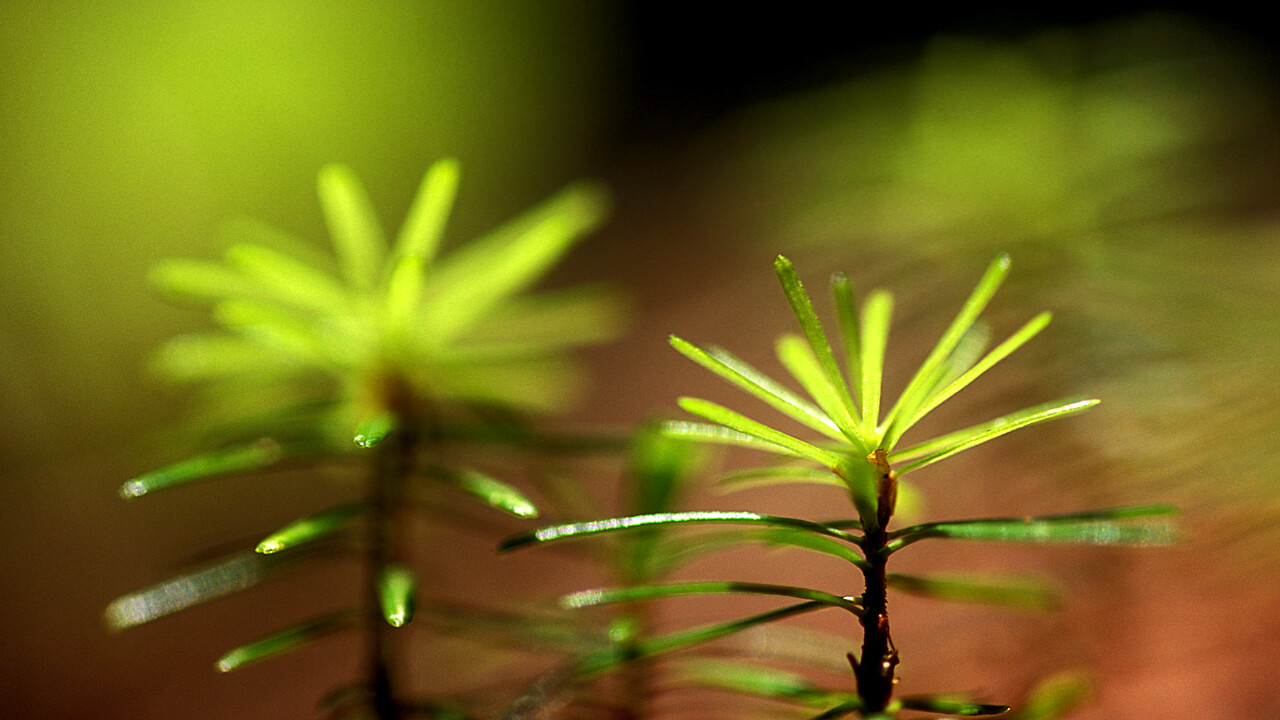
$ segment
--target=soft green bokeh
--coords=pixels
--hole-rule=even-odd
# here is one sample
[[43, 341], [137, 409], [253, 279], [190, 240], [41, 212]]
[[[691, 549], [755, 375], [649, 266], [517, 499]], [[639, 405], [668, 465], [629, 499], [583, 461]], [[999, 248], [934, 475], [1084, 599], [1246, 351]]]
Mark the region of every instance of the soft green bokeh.
[[602, 96], [601, 9], [562, 3], [150, 2], [44, 4], [18, 0], [0, 7], [0, 183], [6, 190], [0, 198], [0, 309], [8, 319], [0, 346], [5, 406], [28, 435], [82, 442], [147, 410], [135, 400], [143, 347], [190, 321], [156, 303], [139, 280], [157, 257], [208, 254], [225, 245], [217, 232], [229, 216], [250, 215], [319, 243], [324, 237], [312, 190], [314, 173], [326, 162], [348, 162], [363, 176], [384, 217], [401, 217], [423, 168], [440, 155], [458, 156], [469, 172], [457, 222], [463, 238], [585, 171]]
[[[1105, 262], [1127, 233], [1167, 221], [1172, 216], [1201, 221], [1272, 198], [1266, 186], [1247, 184], [1276, 143], [1268, 124], [1273, 100], [1260, 59], [1226, 47], [1232, 42], [1178, 17], [1155, 14], [1006, 41], [945, 36], [932, 40], [915, 60], [759, 109], [745, 118], [741, 128], [755, 141], [731, 167], [733, 175], [757, 182], [790, 177], [775, 201], [762, 204], [762, 222], [793, 244], [867, 242], [941, 256], [961, 250], [981, 256], [1004, 250], [1022, 258], [1024, 247], [1051, 248], [1077, 261]], [[1256, 156], [1237, 155], [1250, 145]]]

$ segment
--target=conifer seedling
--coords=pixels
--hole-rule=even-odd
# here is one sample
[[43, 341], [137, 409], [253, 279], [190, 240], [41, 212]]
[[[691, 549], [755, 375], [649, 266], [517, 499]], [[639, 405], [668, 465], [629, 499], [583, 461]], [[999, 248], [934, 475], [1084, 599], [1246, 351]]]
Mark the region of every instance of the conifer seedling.
[[[696, 595], [753, 594], [801, 600], [769, 612], [656, 637], [630, 650], [632, 658], [656, 656], [811, 611], [832, 608], [852, 614], [861, 629], [861, 644], [847, 654], [853, 682], [845, 688], [820, 688], [796, 676], [752, 667], [704, 667], [702, 678], [736, 690], [819, 709], [813, 720], [849, 717], [892, 718], [905, 709], [971, 717], [1009, 712], [1010, 706], [975, 701], [952, 694], [897, 697], [895, 691], [900, 656], [892, 638], [887, 599], [890, 589], [944, 600], [1033, 605], [1046, 603], [1045, 590], [1022, 579], [910, 576], [887, 571], [890, 558], [907, 547], [928, 539], [1034, 543], [1049, 542], [1130, 545], [1161, 544], [1172, 539], [1171, 508], [1164, 506], [1131, 507], [1035, 517], [983, 518], [894, 526], [896, 502], [904, 476], [1018, 429], [1084, 412], [1099, 403], [1096, 399], [1070, 398], [1037, 405], [902, 447], [900, 441], [920, 420], [1042, 331], [1050, 323], [1049, 313], [1039, 313], [1001, 343], [986, 351], [975, 324], [1009, 271], [1010, 259], [1002, 254], [992, 262], [943, 335], [893, 403], [881, 397], [893, 298], [887, 291], [873, 291], [859, 309], [849, 277], [837, 273], [830, 283], [839, 325], [834, 346], [790, 260], [778, 256], [774, 270], [802, 332], [779, 337], [776, 355], [805, 394], [797, 393], [721, 347], [700, 347], [677, 336], [670, 339], [675, 350], [811, 431], [813, 440], [800, 437], [708, 400], [686, 397], [677, 404], [696, 419], [666, 422], [665, 433], [692, 441], [745, 447], [771, 455], [783, 462], [728, 475], [728, 482], [808, 482], [840, 485], [847, 491], [853, 513], [848, 520], [816, 520], [742, 511], [663, 512], [553, 526], [507, 538], [503, 550], [601, 534], [680, 526], [748, 526], [765, 533], [764, 540], [837, 557], [858, 569], [863, 587], [826, 589], [726, 581], [679, 582], [588, 590], [568, 596], [564, 603], [576, 607]], [[762, 537], [739, 535], [736, 543], [703, 534], [703, 541], [726, 549]], [[582, 673], [597, 672], [616, 663], [615, 657], [583, 664]]]
[[[366, 639], [364, 679], [338, 691], [324, 705], [332, 717], [464, 717], [454, 702], [407, 696], [399, 646], [418, 612], [426, 579], [416, 576], [405, 528], [430, 508], [425, 499], [457, 494], [519, 519], [538, 515], [536, 505], [514, 486], [458, 459], [457, 448], [478, 440], [525, 445], [533, 438], [506, 419], [513, 413], [561, 407], [583, 379], [565, 355], [570, 348], [611, 338], [620, 326], [620, 308], [614, 295], [597, 287], [527, 293], [564, 253], [603, 220], [607, 202], [601, 188], [581, 182], [472, 243], [442, 253], [444, 231], [458, 184], [458, 163], [446, 159], [430, 167], [399, 234], [389, 242], [358, 179], [349, 168], [335, 164], [321, 170], [317, 188], [335, 251], [329, 258], [260, 225], [248, 224], [220, 261], [170, 260], [155, 267], [151, 280], [168, 297], [209, 305], [220, 329], [177, 337], [160, 348], [154, 365], [160, 376], [196, 387], [206, 400], [203, 435], [214, 448], [127, 481], [119, 491], [124, 498], [138, 498], [202, 481], [277, 468], [306, 472], [322, 465], [346, 467], [366, 485], [362, 494], [268, 533], [254, 547], [116, 600], [105, 611], [109, 627], [126, 629], [256, 585], [304, 562], [354, 554], [361, 559], [364, 603], [331, 611], [232, 649], [212, 663], [221, 672], [237, 670], [338, 632], [358, 632]], [[477, 464], [493, 452], [473, 450]]]

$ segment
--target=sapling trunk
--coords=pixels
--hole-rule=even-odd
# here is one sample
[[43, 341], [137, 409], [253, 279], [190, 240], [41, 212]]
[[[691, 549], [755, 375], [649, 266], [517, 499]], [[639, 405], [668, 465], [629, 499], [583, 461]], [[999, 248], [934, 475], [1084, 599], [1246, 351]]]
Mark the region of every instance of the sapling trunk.
[[[651, 715], [651, 699], [653, 692], [653, 683], [654, 663], [650, 658], [637, 657], [623, 668], [621, 694], [622, 702], [620, 720], [643, 720]], [[637, 640], [650, 635], [652, 628], [651, 613], [642, 603], [625, 609], [620, 619], [626, 626], [626, 631], [630, 636], [627, 641], [634, 649]]]
[[649, 707], [652, 685], [653, 662], [647, 659], [639, 659], [628, 664], [627, 670], [623, 678], [623, 687], [621, 691], [623, 700], [620, 720], [643, 720], [650, 716]]
[[896, 481], [889, 467], [885, 450], [876, 450], [868, 459], [876, 469], [877, 485], [877, 503], [875, 523], [866, 528], [861, 544], [866, 563], [863, 569], [865, 587], [862, 599], [863, 613], [860, 620], [863, 630], [863, 642], [860, 659], [853, 665], [858, 691], [868, 713], [878, 713], [886, 708], [892, 696], [898, 654], [891, 637], [887, 603], [887, 525], [891, 518], [896, 500]]
[[391, 383], [387, 391], [387, 404], [391, 409], [392, 429], [388, 437], [375, 448], [376, 456], [368, 490], [370, 509], [368, 531], [368, 559], [366, 571], [366, 591], [369, 610], [366, 616], [368, 651], [368, 681], [377, 720], [398, 720], [401, 716], [394, 672], [396, 648], [392, 634], [398, 629], [390, 624], [381, 609], [384, 578], [389, 569], [400, 562], [402, 522], [401, 515], [405, 508], [405, 485], [414, 470], [422, 432], [419, 415], [414, 411], [411, 390], [399, 383]]
[[854, 667], [858, 692], [865, 704], [868, 712], [880, 712], [886, 708], [892, 695], [898, 655], [891, 638], [887, 601], [885, 534], [882, 529], [867, 536], [864, 546], [868, 562], [863, 570], [865, 585], [861, 622], [863, 629], [863, 642], [860, 658]]
[[368, 492], [371, 503], [369, 519], [368, 558], [366, 572], [366, 589], [368, 608], [366, 616], [369, 657], [368, 680], [373, 697], [376, 714], [380, 720], [393, 720], [398, 717], [398, 706], [396, 701], [392, 675], [393, 662], [390, 632], [393, 628], [387, 624], [380, 611], [382, 577], [394, 559], [397, 529], [396, 514], [402, 489], [405, 466], [403, 454], [411, 451], [403, 428], [399, 428], [379, 450]]

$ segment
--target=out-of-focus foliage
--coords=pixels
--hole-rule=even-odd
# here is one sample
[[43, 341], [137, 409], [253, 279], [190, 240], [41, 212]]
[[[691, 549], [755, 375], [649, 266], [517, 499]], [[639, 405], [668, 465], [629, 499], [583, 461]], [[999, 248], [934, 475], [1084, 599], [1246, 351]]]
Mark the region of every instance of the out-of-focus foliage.
[[[136, 477], [120, 488], [122, 497], [134, 498], [200, 480], [234, 477], [297, 459], [306, 473], [329, 464], [365, 462], [357, 473], [373, 476], [365, 495], [287, 524], [257, 543], [255, 556], [242, 554], [117, 599], [106, 610], [107, 624], [116, 630], [141, 625], [198, 604], [254, 587], [273, 570], [332, 548], [364, 552], [365, 604], [328, 612], [233, 649], [216, 662], [223, 673], [290, 651], [344, 629], [363, 628], [372, 656], [365, 680], [366, 708], [380, 718], [400, 717], [407, 692], [397, 685], [399, 670], [382, 622], [399, 629], [413, 621], [419, 604], [413, 551], [397, 541], [415, 509], [432, 516], [423, 486], [447, 485], [491, 507], [518, 517], [537, 516], [537, 508], [516, 488], [481, 471], [445, 461], [452, 438], [501, 435], [511, 430], [486, 416], [557, 406], [582, 382], [562, 356], [568, 348], [608, 339], [618, 330], [618, 309], [611, 294], [601, 288], [533, 293], [528, 292], [573, 245], [602, 221], [607, 205], [605, 191], [589, 182], [571, 185], [555, 197], [451, 253], [439, 253], [458, 186], [459, 164], [450, 158], [436, 162], [426, 174], [399, 233], [389, 241], [361, 183], [347, 166], [328, 165], [319, 173], [318, 190], [335, 252], [319, 261], [247, 239], [229, 247], [222, 263], [172, 259], [157, 266], [151, 276], [158, 288], [176, 298], [209, 304], [222, 331], [179, 336], [162, 347], [156, 366], [170, 379], [195, 385], [206, 392], [221, 448]], [[491, 446], [468, 457], [468, 465], [495, 454]], [[363, 540], [350, 529], [358, 520], [368, 527]], [[439, 583], [424, 583], [424, 595], [440, 591]]]
[[136, 281], [158, 256], [213, 253], [226, 244], [216, 232], [228, 217], [244, 214], [318, 238], [322, 230], [307, 186], [321, 165], [341, 158], [360, 171], [384, 216], [401, 217], [423, 167], [440, 156], [455, 155], [468, 167], [469, 179], [458, 217], [463, 238], [483, 229], [481, 218], [507, 217], [583, 171], [604, 90], [597, 81], [606, 66], [592, 12], [546, 2], [485, 4], [451, 0], [430, 3], [164, 2], [145, 0], [59, 6], [18, 0], [0, 5], [0, 182], [7, 190], [0, 199], [0, 310], [10, 320], [0, 347], [0, 363], [14, 371], [0, 373], [0, 393], [30, 434], [90, 441], [102, 432], [91, 423], [122, 429], [122, 417], [145, 413], [150, 405], [136, 402], [137, 378], [118, 368], [138, 368], [140, 349], [181, 327], [178, 314], [165, 312]]
[[[1020, 41], [999, 42], [947, 36], [933, 41], [915, 62], [767, 108], [748, 119], [746, 128], [764, 139], [734, 169], [757, 181], [787, 177], [780, 196], [764, 208], [765, 220], [792, 243], [881, 243], [944, 255], [957, 249], [985, 256], [1004, 249], [1022, 254], [1025, 246], [1042, 246], [1069, 253], [1077, 262], [1105, 262], [1116, 239], [1174, 216], [1208, 218], [1273, 199], [1270, 187], [1246, 184], [1249, 170], [1258, 170], [1277, 149], [1269, 124], [1274, 101], [1261, 79], [1262, 65], [1224, 46], [1228, 41], [1170, 17], [1155, 15], [1084, 30], [1058, 30]], [[1222, 151], [1245, 146], [1252, 154], [1223, 157]]]
[[[597, 287], [522, 296], [574, 244], [601, 222], [608, 202], [601, 187], [579, 183], [453, 253], [439, 254], [458, 183], [458, 163], [444, 159], [430, 169], [397, 237], [390, 243], [362, 185], [347, 166], [330, 165], [320, 172], [318, 188], [336, 253], [316, 263], [254, 240], [241, 240], [226, 250], [224, 263], [172, 259], [155, 267], [151, 277], [160, 290], [177, 298], [209, 303], [222, 332], [182, 335], [163, 345], [154, 365], [163, 376], [208, 390], [211, 404], [238, 423], [243, 412], [274, 431], [297, 422], [298, 404], [313, 412], [317, 403], [339, 416], [338, 436], [370, 448], [394, 428], [397, 397], [406, 393], [440, 412], [443, 405], [484, 405], [524, 409], [547, 409], [561, 404], [584, 383], [560, 352], [571, 346], [607, 340], [620, 332], [620, 309], [615, 297]], [[264, 397], [282, 396], [262, 421]]]

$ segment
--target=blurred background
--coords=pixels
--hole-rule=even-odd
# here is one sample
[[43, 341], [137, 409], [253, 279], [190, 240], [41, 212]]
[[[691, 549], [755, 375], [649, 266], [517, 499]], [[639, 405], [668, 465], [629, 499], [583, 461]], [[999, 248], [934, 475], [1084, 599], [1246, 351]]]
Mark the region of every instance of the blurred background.
[[[667, 333], [724, 346], [770, 372], [773, 337], [792, 328], [769, 263], [786, 252], [817, 294], [831, 271], [847, 270], [860, 290], [883, 285], [898, 295], [889, 380], [900, 387], [996, 251], [1011, 252], [1015, 272], [990, 312], [997, 336], [1046, 307], [1057, 322], [1002, 370], [937, 413], [936, 431], [1066, 394], [1087, 393], [1105, 400], [1091, 415], [1012, 436], [921, 479], [929, 518], [1064, 511], [1139, 502], [1174, 502], [1183, 508], [1187, 538], [1177, 548], [1156, 551], [1057, 549], [1001, 554], [938, 546], [920, 567], [1044, 569], [1068, 591], [1060, 613], [1033, 617], [904, 601], [894, 629], [912, 690], [973, 689], [998, 699], [1022, 694], [1038, 674], [1085, 667], [1099, 684], [1078, 718], [1275, 717], [1280, 711], [1274, 676], [1280, 652], [1280, 270], [1280, 93], [1275, 37], [1260, 15], [1120, 9], [1025, 14], [887, 7], [849, 17], [818, 4], [789, 3], [783, 15], [703, 14], [672, 2], [189, 2], [41, 3], [13, 0], [0, 5], [0, 446], [0, 540], [5, 553], [0, 600], [0, 694], [11, 717], [137, 718], [308, 715], [316, 697], [352, 671], [351, 643], [221, 677], [211, 667], [225, 648], [274, 629], [303, 602], [321, 605], [347, 575], [318, 573], [118, 635], [104, 629], [101, 611], [112, 598], [157, 581], [203, 550], [274, 528], [316, 502], [309, 478], [235, 481], [125, 504], [115, 494], [122, 479], [172, 459], [148, 435], [181, 417], [182, 396], [147, 377], [146, 356], [161, 338], [208, 323], [202, 314], [160, 303], [146, 288], [147, 267], [167, 256], [216, 257], [227, 220], [247, 215], [325, 246], [313, 177], [325, 162], [348, 162], [363, 177], [386, 225], [396, 227], [430, 161], [457, 155], [465, 173], [449, 236], [456, 242], [478, 234], [578, 177], [599, 177], [615, 190], [615, 219], [556, 272], [553, 282], [610, 280], [634, 298], [633, 332], [616, 345], [587, 353], [596, 381], [591, 403], [563, 422], [628, 427], [691, 393], [736, 404], [742, 399], [666, 347]], [[824, 497], [696, 496], [696, 506], [810, 512]]]

